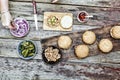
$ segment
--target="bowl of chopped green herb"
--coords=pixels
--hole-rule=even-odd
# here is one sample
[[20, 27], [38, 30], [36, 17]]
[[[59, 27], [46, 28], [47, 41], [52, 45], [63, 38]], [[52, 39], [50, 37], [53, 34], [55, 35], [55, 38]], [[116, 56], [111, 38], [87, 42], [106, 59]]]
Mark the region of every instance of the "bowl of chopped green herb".
[[34, 56], [35, 58], [36, 53], [37, 55], [37, 50], [36, 46], [34, 42], [30, 40], [25, 40], [21, 42], [20, 42], [18, 46], [18, 51], [20, 58], [27, 60], [32, 59]]

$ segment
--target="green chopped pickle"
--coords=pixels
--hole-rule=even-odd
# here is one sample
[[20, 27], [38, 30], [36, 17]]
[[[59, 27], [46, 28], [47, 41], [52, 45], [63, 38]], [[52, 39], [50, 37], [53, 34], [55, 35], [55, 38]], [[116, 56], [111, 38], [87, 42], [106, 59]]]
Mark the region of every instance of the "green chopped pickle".
[[34, 53], [30, 53], [28, 56], [30, 57], [34, 55]]
[[50, 16], [47, 21], [48, 25], [52, 27], [58, 25], [58, 18], [55, 16]]
[[34, 56], [35, 52], [35, 45], [30, 41], [23, 41], [20, 45], [19, 49], [21, 53], [21, 55], [25, 58]]

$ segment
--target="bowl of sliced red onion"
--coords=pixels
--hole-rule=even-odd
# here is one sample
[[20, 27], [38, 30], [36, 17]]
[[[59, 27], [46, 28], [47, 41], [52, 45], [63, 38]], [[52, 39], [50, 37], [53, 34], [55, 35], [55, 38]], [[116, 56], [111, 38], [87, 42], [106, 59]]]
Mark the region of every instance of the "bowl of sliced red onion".
[[26, 20], [22, 18], [18, 18], [14, 19], [14, 23], [13, 21], [15, 27], [17, 28], [13, 29], [10, 29], [11, 34], [16, 37], [23, 37], [27, 35], [29, 31], [30, 28], [28, 23], [27, 20]]

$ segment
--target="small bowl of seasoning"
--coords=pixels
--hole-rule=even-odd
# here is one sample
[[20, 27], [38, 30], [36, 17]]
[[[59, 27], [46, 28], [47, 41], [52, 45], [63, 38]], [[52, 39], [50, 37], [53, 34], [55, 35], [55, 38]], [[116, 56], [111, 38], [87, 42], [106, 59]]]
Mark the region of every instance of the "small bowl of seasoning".
[[20, 42], [18, 46], [18, 53], [20, 57], [21, 58], [26, 60], [33, 59], [31, 58], [35, 57], [36, 53], [37, 55], [37, 50], [36, 46], [34, 42], [30, 40], [25, 40], [21, 42]]
[[56, 28], [59, 24], [59, 19], [55, 16], [49, 16], [47, 20], [47, 22], [48, 26], [52, 28]]
[[88, 16], [90, 15], [85, 11], [80, 11], [77, 16], [78, 21], [82, 23], [87, 22], [89, 18], [90, 17], [92, 16]]
[[15, 20], [11, 23], [17, 28], [14, 29], [10, 29], [11, 34], [16, 37], [23, 37], [27, 35], [29, 31], [29, 27], [30, 28], [28, 23], [27, 20], [26, 20], [22, 18], [18, 18], [14, 19]]
[[43, 50], [43, 51], [42, 55], [43, 59], [44, 62], [48, 64], [55, 64], [59, 62], [60, 62], [60, 61], [62, 57], [62, 55], [60, 49], [56, 48], [58, 47], [53, 46], [49, 46], [47, 47]]

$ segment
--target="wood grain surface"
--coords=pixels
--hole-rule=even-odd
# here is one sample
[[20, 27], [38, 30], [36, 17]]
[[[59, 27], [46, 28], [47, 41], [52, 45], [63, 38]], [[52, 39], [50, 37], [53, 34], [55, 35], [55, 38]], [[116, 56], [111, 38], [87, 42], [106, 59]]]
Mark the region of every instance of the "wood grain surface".
[[[9, 3], [10, 7], [10, 11], [12, 15], [13, 18], [22, 17], [26, 19], [29, 22], [30, 26], [30, 31], [28, 35], [26, 37], [22, 38], [17, 38], [11, 35], [9, 31], [9, 29], [5, 29], [0, 22], [0, 54], [2, 55], [0, 58], [0, 80], [120, 80], [120, 41], [118, 40], [113, 40], [108, 34], [108, 32], [112, 25], [114, 25], [119, 24], [120, 20], [120, 0], [58, 0], [60, 1], [55, 4], [51, 4], [51, 0], [36, 0], [37, 2], [38, 19], [39, 31], [35, 31], [35, 26], [33, 14], [33, 9], [31, 0], [10, 0]], [[59, 64], [52, 66], [54, 65], [48, 65], [44, 63], [41, 56], [43, 43], [43, 41], [46, 46], [45, 41], [48, 38], [55, 39], [54, 36], [58, 36], [66, 34], [70, 35], [72, 37], [72, 35], [77, 35], [72, 38], [75, 38], [78, 36], [81, 36], [84, 31], [87, 30], [91, 30], [89, 29], [94, 29], [94, 30], [97, 35], [97, 40], [95, 44], [90, 46], [91, 50], [91, 53], [89, 57], [80, 60], [75, 57], [73, 53], [68, 54], [64, 54], [64, 59]], [[73, 27], [73, 31], [69, 32], [49, 31], [44, 31], [42, 27], [43, 27], [43, 17], [44, 12], [69, 12], [73, 14], [74, 22]], [[36, 57], [32, 60], [27, 61], [20, 59], [17, 55], [17, 48], [18, 44], [23, 40], [32, 40], [37, 43], [38, 49], [38, 53]], [[95, 51], [98, 48], [94, 45], [98, 44], [96, 43], [102, 38], [110, 38], [114, 44], [114, 48], [112, 52], [106, 55]], [[77, 20], [77, 16], [78, 12], [83, 10], [86, 11], [90, 14], [88, 15], [93, 15], [94, 17], [90, 19], [87, 23], [79, 23]], [[81, 44], [82, 42], [80, 37], [75, 44], [72, 45], [74, 46], [77, 44]]]

